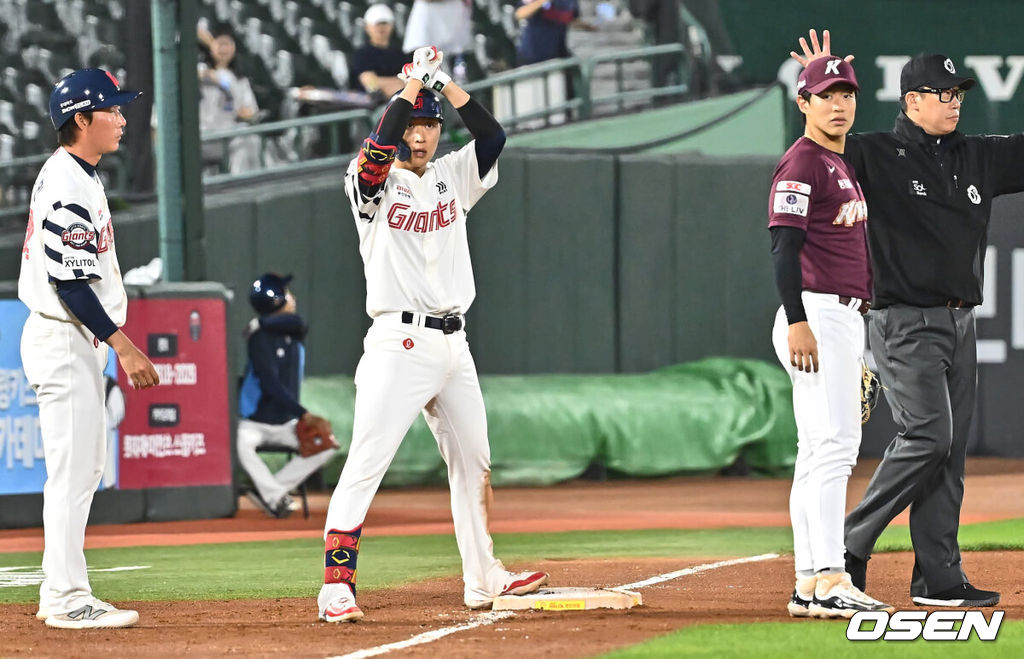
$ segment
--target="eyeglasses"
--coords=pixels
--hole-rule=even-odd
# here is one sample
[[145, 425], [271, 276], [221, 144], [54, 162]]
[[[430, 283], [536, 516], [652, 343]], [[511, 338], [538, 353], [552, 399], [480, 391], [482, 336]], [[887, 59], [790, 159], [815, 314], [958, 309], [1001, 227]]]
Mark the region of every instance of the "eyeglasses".
[[939, 101], [943, 103], [950, 103], [954, 97], [958, 100], [957, 101], [962, 103], [966, 95], [966, 90], [958, 88], [937, 89], [922, 87], [914, 90], [919, 93], [926, 93], [935, 94], [939, 97]]

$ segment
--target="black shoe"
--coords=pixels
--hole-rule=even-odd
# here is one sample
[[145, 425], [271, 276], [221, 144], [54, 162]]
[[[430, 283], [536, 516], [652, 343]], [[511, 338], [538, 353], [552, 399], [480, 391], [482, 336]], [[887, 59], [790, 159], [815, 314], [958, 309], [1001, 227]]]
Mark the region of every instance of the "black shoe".
[[293, 513], [293, 500], [289, 495], [285, 495], [273, 510], [273, 515], [280, 520], [288, 517]]
[[982, 607], [995, 606], [1000, 600], [1000, 592], [980, 590], [968, 583], [964, 583], [947, 590], [926, 596], [913, 596], [911, 601], [920, 606], [963, 607]]
[[847, 550], [845, 553], [845, 570], [850, 576], [852, 585], [859, 590], [864, 591], [866, 587], [866, 577], [867, 559], [862, 559], [854, 555]]
[[290, 506], [291, 502], [291, 498], [286, 495], [276, 506], [272, 506], [266, 502], [256, 489], [245, 490], [245, 495], [261, 510], [268, 516], [280, 519], [288, 518], [292, 511]]

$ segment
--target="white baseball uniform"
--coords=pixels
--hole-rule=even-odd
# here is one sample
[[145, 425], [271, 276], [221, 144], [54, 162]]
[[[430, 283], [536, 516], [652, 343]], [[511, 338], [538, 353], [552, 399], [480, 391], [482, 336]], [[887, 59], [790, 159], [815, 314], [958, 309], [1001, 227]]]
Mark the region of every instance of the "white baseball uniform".
[[[490, 458], [484, 402], [464, 329], [448, 334], [424, 325], [426, 317], [466, 313], [476, 295], [467, 239], [467, 212], [497, 180], [497, 164], [480, 180], [474, 141], [464, 147], [429, 164], [423, 176], [393, 166], [383, 188], [372, 199], [365, 199], [358, 188], [357, 161], [353, 160], [345, 177], [345, 188], [358, 229], [367, 285], [366, 311], [374, 321], [364, 340], [364, 352], [355, 374], [356, 393], [353, 437], [349, 454], [329, 506], [325, 531], [359, 529], [383, 476], [417, 414], [423, 413], [447, 464], [456, 539], [463, 560], [464, 594], [466, 601], [494, 598], [507, 583], [509, 574], [494, 556], [484, 503], [489, 480]], [[321, 612], [345, 585], [326, 582], [318, 600]], [[412, 323], [403, 322], [403, 312], [409, 313]]]
[[18, 289], [19, 297], [31, 311], [22, 333], [21, 356], [27, 378], [37, 395], [47, 474], [44, 490], [43, 520], [45, 545], [42, 563], [45, 579], [40, 589], [40, 610], [68, 611], [92, 602], [83, 549], [86, 525], [93, 496], [104, 470], [106, 443], [104, 370], [109, 346], [98, 339], [68, 311], [59, 298], [53, 281], [88, 280], [104, 309], [118, 327], [125, 323], [127, 300], [116, 255], [110, 214], [102, 183], [95, 174], [90, 175], [67, 151], [59, 147], [43, 166], [33, 188]]

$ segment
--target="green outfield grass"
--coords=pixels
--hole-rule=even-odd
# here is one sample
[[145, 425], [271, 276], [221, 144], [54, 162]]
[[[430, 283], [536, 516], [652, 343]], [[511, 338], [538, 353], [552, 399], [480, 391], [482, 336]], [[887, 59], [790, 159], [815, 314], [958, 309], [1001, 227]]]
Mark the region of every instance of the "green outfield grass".
[[790, 659], [798, 656], [825, 657], [829, 659], [891, 657], [914, 659], [921, 657], [962, 658], [995, 658], [1024, 656], [1024, 622], [1003, 620], [996, 641], [980, 641], [972, 634], [970, 641], [960, 642], [891, 641], [851, 642], [845, 638], [847, 622], [812, 620], [807, 621], [695, 626], [678, 631], [623, 650], [603, 655], [607, 659], [698, 658], [720, 659], [727, 657], [749, 657], [756, 652], [758, 659]]
[[[147, 570], [123, 572], [94, 572], [90, 577], [96, 593], [110, 600], [161, 600], [314, 597], [323, 579], [317, 558], [323, 547], [319, 538], [297, 540], [184, 546], [95, 549], [86, 552], [91, 569], [139, 565], [151, 566]], [[788, 527], [708, 530], [659, 530], [616, 532], [580, 532], [495, 535], [496, 554], [511, 566], [546, 559], [637, 557], [730, 557], [791, 551], [791, 536]], [[413, 581], [460, 573], [460, 561], [453, 535], [397, 537], [365, 537], [359, 560], [360, 586], [365, 589], [389, 587]], [[960, 535], [963, 550], [1024, 549], [1024, 519], [963, 526]], [[0, 603], [35, 602], [37, 597], [37, 586], [0, 587]], [[905, 528], [892, 528], [883, 535], [878, 548], [891, 551], [910, 549], [909, 536]], [[0, 569], [12, 566], [39, 567], [40, 552], [0, 554]]]

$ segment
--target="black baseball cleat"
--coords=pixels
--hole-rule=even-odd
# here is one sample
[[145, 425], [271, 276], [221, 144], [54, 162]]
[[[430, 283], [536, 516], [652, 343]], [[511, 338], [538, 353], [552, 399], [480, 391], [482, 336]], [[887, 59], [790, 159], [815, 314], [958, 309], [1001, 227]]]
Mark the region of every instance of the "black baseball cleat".
[[911, 601], [920, 606], [961, 607], [984, 607], [995, 606], [1000, 601], [1000, 592], [979, 590], [969, 583], [964, 583], [942, 592], [925, 596], [913, 596]]
[[847, 550], [845, 553], [845, 567], [846, 571], [850, 576], [853, 586], [859, 590], [864, 591], [866, 587], [866, 571], [868, 559], [862, 559], [854, 555]]

